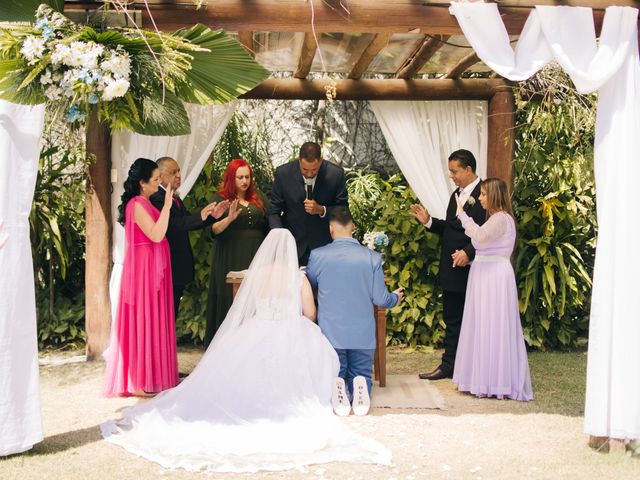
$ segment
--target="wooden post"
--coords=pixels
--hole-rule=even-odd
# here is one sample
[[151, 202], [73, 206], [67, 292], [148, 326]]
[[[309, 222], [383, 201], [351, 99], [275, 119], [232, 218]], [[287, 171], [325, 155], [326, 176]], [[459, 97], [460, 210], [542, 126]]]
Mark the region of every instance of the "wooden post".
[[487, 177], [496, 177], [505, 180], [511, 189], [512, 183], [512, 162], [514, 154], [515, 103], [514, 96], [510, 87], [497, 90], [489, 102], [488, 119], [488, 154]]
[[87, 360], [99, 359], [108, 346], [111, 320], [111, 310], [109, 288], [112, 260], [112, 229], [110, 173], [111, 167], [111, 136], [108, 126], [98, 121], [95, 111], [91, 114], [86, 130], [86, 152], [91, 161], [88, 172], [86, 207], [86, 257], [85, 292], [86, 350]]

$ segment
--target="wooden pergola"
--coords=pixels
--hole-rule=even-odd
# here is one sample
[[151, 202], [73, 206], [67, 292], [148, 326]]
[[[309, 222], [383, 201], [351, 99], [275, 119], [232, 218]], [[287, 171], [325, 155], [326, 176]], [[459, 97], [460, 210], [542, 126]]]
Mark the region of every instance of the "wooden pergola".
[[[449, 1], [427, 0], [209, 0], [207, 8], [197, 9], [191, 0], [147, 0], [148, 10], [143, 1], [127, 0], [128, 8], [146, 29], [154, 25], [166, 33], [202, 22], [213, 29], [220, 28], [237, 37], [252, 55], [269, 70], [280, 73], [280, 78], [270, 78], [240, 98], [253, 99], [325, 99], [330, 74], [336, 81], [336, 100], [432, 100], [479, 99], [488, 101], [488, 174], [510, 181], [514, 146], [513, 135], [515, 106], [510, 82], [491, 74], [466, 41], [456, 20], [449, 12]], [[86, 213], [86, 311], [87, 359], [98, 358], [108, 345], [111, 310], [108, 290], [111, 270], [112, 230], [110, 187], [110, 131], [93, 120], [87, 131], [87, 153], [96, 157], [89, 170], [88, 195]], [[610, 5], [638, 6], [637, 0], [574, 0], [564, 1], [542, 0], [505, 0], [497, 2], [508, 34], [517, 40], [533, 5], [563, 5], [592, 7], [597, 33], [601, 27], [605, 8]], [[90, 17], [109, 0], [82, 1], [66, 0], [64, 12], [78, 20]], [[126, 23], [126, 17], [120, 16], [119, 21]]]

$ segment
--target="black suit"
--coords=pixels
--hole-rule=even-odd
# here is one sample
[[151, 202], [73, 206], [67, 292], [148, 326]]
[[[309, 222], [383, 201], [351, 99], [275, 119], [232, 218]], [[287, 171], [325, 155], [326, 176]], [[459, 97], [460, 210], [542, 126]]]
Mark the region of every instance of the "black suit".
[[[442, 359], [442, 368], [448, 373], [453, 372], [464, 307], [466, 289], [470, 266], [454, 268], [451, 255], [457, 250], [464, 250], [471, 261], [475, 256], [475, 249], [456, 215], [457, 206], [454, 192], [451, 196], [447, 209], [445, 220], [433, 218], [429, 230], [441, 236], [441, 252], [438, 278], [443, 291], [443, 315], [446, 328], [444, 344], [445, 349]], [[486, 212], [482, 207], [478, 198], [480, 193], [480, 184], [477, 184], [464, 206], [465, 212], [480, 226], [486, 221]], [[473, 204], [468, 203], [473, 197]]]
[[[187, 210], [182, 201], [178, 203], [174, 200], [171, 207], [169, 221], [166, 236], [170, 247], [175, 315], [177, 319], [180, 300], [185, 286], [194, 280], [194, 261], [188, 233], [190, 231], [205, 228], [216, 221], [210, 216], [203, 222], [199, 213], [194, 216]], [[151, 203], [161, 211], [163, 207], [166, 191], [161, 187], [150, 198]]]
[[316, 178], [311, 198], [327, 209], [326, 215], [322, 218], [318, 215], [307, 214], [304, 209], [305, 191], [305, 185], [298, 160], [280, 166], [276, 169], [268, 214], [269, 225], [271, 229], [284, 227], [290, 230], [296, 240], [300, 265], [306, 265], [311, 250], [331, 242], [328, 224], [330, 209], [339, 205], [348, 206], [348, 197], [345, 182], [344, 170], [340, 167], [327, 161], [323, 161]]

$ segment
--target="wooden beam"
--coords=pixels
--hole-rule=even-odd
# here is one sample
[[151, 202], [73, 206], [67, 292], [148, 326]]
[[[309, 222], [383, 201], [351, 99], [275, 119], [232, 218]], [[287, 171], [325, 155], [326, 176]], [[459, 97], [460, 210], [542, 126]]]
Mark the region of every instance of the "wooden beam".
[[[176, 1], [166, 0], [147, 0], [155, 22], [162, 31], [173, 31], [199, 23], [233, 32], [242, 31], [267, 32], [312, 32], [312, 27], [316, 32], [353, 33], [402, 33], [418, 31], [424, 34], [458, 35], [462, 33], [456, 20], [449, 12], [449, 2], [444, 1], [406, 0], [349, 0], [349, 14], [343, 10], [337, 0], [314, 1], [314, 19], [312, 23], [310, 2], [299, 0], [217, 0], [209, 1], [206, 8], [197, 10], [189, 0]], [[534, 4], [544, 4], [545, 0], [531, 2], [501, 1], [499, 7], [508, 35], [519, 35]], [[64, 5], [67, 10], [80, 10], [102, 8], [101, 2], [69, 2]], [[137, 0], [129, 7], [141, 10], [144, 25], [152, 25], [144, 1]], [[600, 0], [577, 0], [569, 3], [603, 7], [609, 2]], [[604, 11], [599, 10], [594, 12], [599, 32]], [[615, 4], [631, 6], [635, 0], [620, 0]]]
[[310, 71], [318, 46], [313, 33], [305, 33], [304, 40], [297, 68], [294, 74], [294, 78], [303, 79], [307, 77]]
[[489, 102], [488, 117], [488, 157], [487, 173], [488, 177], [496, 177], [505, 180], [511, 189], [512, 183], [512, 162], [515, 148], [514, 141], [515, 117], [515, 101], [511, 88], [499, 89]]
[[466, 70], [480, 61], [475, 51], [471, 51], [468, 55], [463, 58], [455, 65], [452, 68], [445, 76], [445, 78], [450, 79], [456, 79], [460, 77]]
[[[426, 100], [491, 99], [497, 90], [509, 88], [509, 83], [501, 79], [425, 80], [378, 79], [374, 80], [339, 80], [336, 85], [337, 95], [336, 100]], [[326, 87], [329, 83], [325, 80], [275, 79], [268, 79], [250, 91], [239, 98], [244, 99], [283, 99], [318, 100], [326, 98]]]
[[255, 45], [253, 36], [253, 32], [249, 31], [240, 31], [238, 33], [239, 41], [245, 48], [251, 56], [255, 58]]
[[90, 117], [86, 131], [86, 152], [91, 161], [89, 167], [87, 186], [86, 213], [86, 248], [85, 293], [86, 349], [87, 360], [99, 359], [108, 346], [111, 320], [111, 310], [109, 288], [112, 260], [112, 232], [110, 171], [111, 167], [111, 139], [109, 127], [98, 120], [95, 110]]
[[422, 43], [405, 62], [396, 74], [396, 78], [407, 79], [413, 77], [444, 44], [451, 36], [445, 35], [438, 35], [436, 36], [427, 36]]
[[349, 79], [359, 79], [377, 55], [388, 43], [390, 36], [389, 34], [376, 34], [364, 51], [352, 69], [348, 76]]

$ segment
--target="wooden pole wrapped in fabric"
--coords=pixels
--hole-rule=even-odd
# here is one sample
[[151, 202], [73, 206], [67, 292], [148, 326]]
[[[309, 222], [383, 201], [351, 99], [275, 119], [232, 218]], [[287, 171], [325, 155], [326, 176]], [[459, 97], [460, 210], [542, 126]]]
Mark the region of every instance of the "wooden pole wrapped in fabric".
[[498, 90], [489, 102], [488, 121], [488, 156], [487, 173], [488, 177], [496, 177], [504, 180], [511, 189], [512, 183], [512, 163], [514, 152], [515, 104], [514, 95], [510, 88]]
[[99, 121], [94, 110], [91, 115], [86, 131], [86, 152], [91, 161], [88, 172], [86, 207], [86, 258], [85, 291], [86, 351], [88, 360], [99, 359], [108, 346], [111, 321], [111, 309], [109, 289], [112, 261], [112, 229], [110, 173], [111, 167], [111, 134], [107, 125]]

